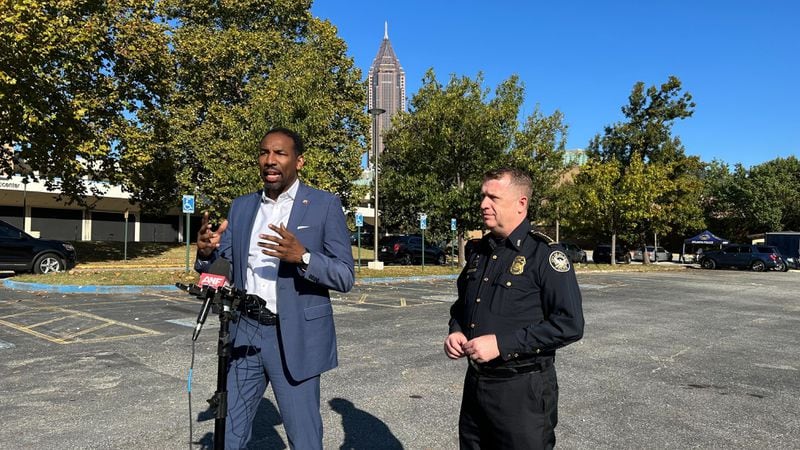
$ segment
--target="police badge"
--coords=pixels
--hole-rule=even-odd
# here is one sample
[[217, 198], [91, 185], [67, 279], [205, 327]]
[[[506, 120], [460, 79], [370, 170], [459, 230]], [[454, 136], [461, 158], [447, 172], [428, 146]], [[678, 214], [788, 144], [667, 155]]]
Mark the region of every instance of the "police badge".
[[510, 273], [514, 275], [519, 275], [523, 273], [523, 270], [526, 263], [526, 258], [520, 255], [515, 257], [510, 269]]
[[568, 272], [570, 268], [570, 262], [566, 254], [559, 250], [555, 250], [550, 254], [549, 259], [550, 264], [553, 269], [559, 272]]

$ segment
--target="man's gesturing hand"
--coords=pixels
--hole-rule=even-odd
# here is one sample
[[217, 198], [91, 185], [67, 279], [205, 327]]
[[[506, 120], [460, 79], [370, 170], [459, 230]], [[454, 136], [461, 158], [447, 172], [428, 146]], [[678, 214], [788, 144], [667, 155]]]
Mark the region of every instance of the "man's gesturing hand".
[[467, 342], [466, 336], [462, 332], [458, 331], [448, 335], [444, 343], [444, 350], [447, 356], [452, 359], [457, 359], [465, 356], [462, 346]]
[[228, 221], [224, 219], [216, 231], [212, 231], [212, 226], [209, 222], [209, 214], [206, 210], [201, 220], [201, 226], [197, 234], [197, 245], [198, 251], [202, 256], [206, 257], [210, 256], [215, 249], [219, 247], [222, 233], [227, 229]]
[[297, 239], [295, 235], [288, 230], [283, 223], [280, 227], [270, 224], [269, 228], [274, 231], [278, 235], [259, 234], [259, 238], [264, 240], [256, 244], [263, 249], [262, 253], [266, 255], [275, 257], [283, 261], [294, 263], [300, 263], [306, 250], [302, 243]]

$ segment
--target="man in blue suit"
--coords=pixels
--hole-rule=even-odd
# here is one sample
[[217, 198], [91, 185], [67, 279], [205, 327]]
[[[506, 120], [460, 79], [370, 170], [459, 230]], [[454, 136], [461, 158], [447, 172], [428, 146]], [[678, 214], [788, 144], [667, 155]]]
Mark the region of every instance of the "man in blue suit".
[[225, 437], [226, 449], [243, 448], [250, 439], [253, 420], [267, 385], [271, 383], [291, 449], [322, 449], [322, 424], [320, 412], [320, 374], [337, 366], [336, 342], [329, 289], [347, 293], [354, 285], [354, 266], [348, 232], [340, 200], [335, 195], [309, 187], [299, 181], [298, 172], [304, 165], [304, 146], [299, 134], [284, 128], [275, 128], [266, 133], [260, 143], [258, 162], [264, 189], [233, 200], [227, 219], [214, 232], [205, 214], [198, 235], [198, 253], [195, 269], [205, 272], [217, 257], [232, 261], [232, 282], [238, 288], [247, 290], [249, 306], [231, 326], [233, 353], [228, 371], [228, 405]]

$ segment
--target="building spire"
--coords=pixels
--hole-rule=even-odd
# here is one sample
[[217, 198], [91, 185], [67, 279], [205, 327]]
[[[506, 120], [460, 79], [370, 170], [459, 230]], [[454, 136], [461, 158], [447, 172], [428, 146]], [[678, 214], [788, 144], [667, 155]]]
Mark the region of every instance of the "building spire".
[[385, 21], [385, 30], [384, 39], [388, 40], [388, 21]]

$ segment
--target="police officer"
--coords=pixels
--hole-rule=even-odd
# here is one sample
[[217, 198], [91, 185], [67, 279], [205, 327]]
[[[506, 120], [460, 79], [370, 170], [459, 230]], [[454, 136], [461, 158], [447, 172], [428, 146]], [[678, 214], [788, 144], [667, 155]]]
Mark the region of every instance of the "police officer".
[[532, 231], [527, 218], [528, 202], [532, 192], [531, 179], [522, 171], [509, 167], [486, 172], [483, 179], [481, 209], [483, 220], [490, 233], [484, 237], [457, 280], [458, 298], [451, 308], [450, 333], [444, 343], [445, 354], [452, 359], [468, 358], [459, 422], [460, 449], [541, 449], [554, 447], [557, 416], [558, 389], [554, 361], [556, 349], [581, 339], [584, 325], [580, 293], [574, 271], [565, 253], [545, 236]]

